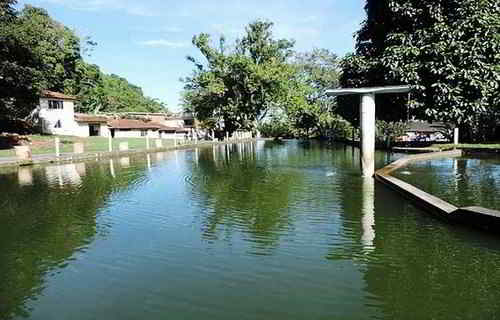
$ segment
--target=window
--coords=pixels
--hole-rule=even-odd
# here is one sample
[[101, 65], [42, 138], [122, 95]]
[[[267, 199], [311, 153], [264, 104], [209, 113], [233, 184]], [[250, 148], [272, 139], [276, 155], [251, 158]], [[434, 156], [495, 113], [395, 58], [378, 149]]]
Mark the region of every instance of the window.
[[54, 128], [61, 128], [62, 127], [62, 123], [61, 120], [58, 120], [54, 126]]
[[147, 136], [147, 130], [141, 130], [141, 135], [142, 137]]
[[57, 100], [49, 100], [48, 102], [49, 106], [49, 109], [63, 109], [63, 101]]

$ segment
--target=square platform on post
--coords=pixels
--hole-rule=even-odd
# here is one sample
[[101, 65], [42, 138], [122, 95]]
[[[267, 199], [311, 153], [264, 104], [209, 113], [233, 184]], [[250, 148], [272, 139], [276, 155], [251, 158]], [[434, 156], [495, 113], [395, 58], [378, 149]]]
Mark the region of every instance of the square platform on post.
[[401, 86], [368, 87], [362, 88], [347, 88], [327, 90], [326, 93], [328, 96], [355, 95], [361, 95], [360, 104], [361, 150], [361, 166], [362, 176], [367, 177], [373, 176], [375, 169], [375, 163], [374, 159], [375, 149], [375, 108], [375, 97], [377, 94], [400, 93], [406, 93], [411, 91], [411, 87], [406, 85]]

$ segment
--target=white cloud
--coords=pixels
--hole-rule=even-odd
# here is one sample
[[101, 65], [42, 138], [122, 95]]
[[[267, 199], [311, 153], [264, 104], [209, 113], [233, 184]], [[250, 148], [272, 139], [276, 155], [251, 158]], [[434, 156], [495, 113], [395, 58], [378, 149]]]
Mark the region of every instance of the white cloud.
[[75, 10], [93, 11], [97, 11], [105, 9], [126, 11], [125, 12], [131, 15], [142, 16], [159, 16], [158, 12], [138, 1], [130, 0], [32, 0], [32, 2], [47, 3], [57, 4], [68, 7]]
[[140, 45], [152, 47], [160, 47], [179, 48], [188, 46], [188, 43], [171, 41], [163, 39], [157, 39], [155, 40], [151, 40], [143, 41], [139, 42]]

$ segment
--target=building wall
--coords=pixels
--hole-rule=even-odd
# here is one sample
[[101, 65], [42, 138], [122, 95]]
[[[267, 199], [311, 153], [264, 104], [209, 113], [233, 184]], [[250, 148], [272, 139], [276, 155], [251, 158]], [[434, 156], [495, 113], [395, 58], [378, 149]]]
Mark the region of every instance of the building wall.
[[[39, 114], [41, 121], [41, 128], [43, 133], [51, 134], [64, 135], [76, 135], [74, 134], [78, 129], [78, 125], [74, 118], [74, 102], [69, 100], [63, 100], [63, 109], [49, 109], [49, 100], [54, 100], [56, 99], [40, 98], [40, 110]], [[59, 120], [61, 125], [60, 129], [55, 127]]]
[[[41, 125], [42, 133], [58, 135], [66, 135], [82, 137], [89, 137], [89, 124], [82, 122], [76, 122], [74, 112], [74, 102], [70, 100], [63, 100], [63, 109], [49, 109], [49, 100], [58, 100], [56, 99], [40, 98], [40, 110], [39, 114], [41, 121]], [[107, 137], [110, 133], [106, 123], [100, 123], [100, 136]], [[59, 120], [62, 128], [57, 128], [55, 127]]]
[[161, 138], [164, 139], [168, 139], [175, 140], [173, 139], [182, 140], [186, 138], [186, 137], [185, 133], [180, 133], [180, 132], [176, 134], [174, 133], [166, 132], [162, 132], [161, 134]]
[[180, 119], [165, 119], [160, 123], [168, 127], [183, 128], [184, 128], [184, 120]]
[[[115, 129], [115, 133], [114, 137], [117, 138], [144, 138], [144, 136], [141, 136], [141, 130], [135, 129], [129, 130], [125, 130]], [[159, 132], [156, 130], [148, 130], [147, 135], [148, 137], [153, 138], [159, 138]]]

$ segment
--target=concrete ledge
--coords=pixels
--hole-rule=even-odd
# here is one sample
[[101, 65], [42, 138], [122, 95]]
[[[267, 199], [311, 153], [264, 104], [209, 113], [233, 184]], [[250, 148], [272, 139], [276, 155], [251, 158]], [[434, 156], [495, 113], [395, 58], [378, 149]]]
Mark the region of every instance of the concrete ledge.
[[434, 152], [423, 154], [412, 155], [398, 160], [375, 172], [375, 179], [381, 182], [392, 189], [400, 193], [407, 198], [411, 200], [418, 206], [434, 214], [439, 218], [453, 223], [457, 223], [496, 232], [500, 231], [500, 211], [475, 206], [459, 208], [412, 185], [389, 175], [394, 171], [403, 167], [412, 162], [441, 158], [460, 157], [464, 153], [460, 150], [454, 150], [442, 152]]
[[420, 206], [434, 214], [438, 217], [446, 220], [450, 219], [449, 215], [459, 209], [455, 206], [439, 198], [425, 192], [415, 187], [414, 186], [396, 178], [390, 176], [386, 176], [378, 175], [377, 180], [382, 182], [387, 185], [391, 188], [400, 193], [404, 196], [415, 202]]

